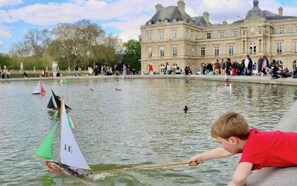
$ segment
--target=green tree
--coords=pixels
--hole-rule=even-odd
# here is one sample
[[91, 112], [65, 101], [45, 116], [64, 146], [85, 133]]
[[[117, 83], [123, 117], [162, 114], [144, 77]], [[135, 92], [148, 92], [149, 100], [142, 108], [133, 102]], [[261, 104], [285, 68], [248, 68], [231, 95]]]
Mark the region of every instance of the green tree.
[[125, 52], [123, 58], [123, 63], [124, 63], [129, 66], [133, 68], [137, 71], [139, 71], [141, 68], [140, 60], [141, 56], [141, 53], [140, 42], [135, 40], [129, 40], [129, 41], [123, 44], [124, 48], [125, 48]]
[[[58, 24], [53, 30], [44, 30], [30, 29], [25, 35], [23, 40], [13, 45], [13, 46], [10, 50], [10, 54], [20, 59], [17, 61], [29, 62], [23, 66], [33, 67], [32, 66], [45, 68], [46, 67], [50, 68], [53, 61], [57, 61], [60, 69], [64, 70], [69, 68], [72, 69], [80, 67], [84, 69], [89, 66], [95, 66], [95, 64], [113, 65], [117, 61], [116, 48], [119, 45], [120, 41], [116, 36], [110, 35], [106, 37], [105, 32], [100, 25], [94, 24], [87, 20], [82, 20], [72, 24], [66, 23]], [[27, 60], [24, 59], [26, 58], [30, 59], [32, 64]]]
[[0, 54], [0, 65], [1, 69], [5, 66], [9, 69], [13, 68], [17, 65], [14, 63], [13, 64], [13, 60], [9, 55], [1, 54]]

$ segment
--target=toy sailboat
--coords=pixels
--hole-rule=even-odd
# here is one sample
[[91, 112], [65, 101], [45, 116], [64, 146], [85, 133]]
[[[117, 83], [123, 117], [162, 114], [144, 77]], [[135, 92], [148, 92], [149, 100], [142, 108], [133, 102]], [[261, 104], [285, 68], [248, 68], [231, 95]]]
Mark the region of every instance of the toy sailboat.
[[[57, 96], [51, 88], [52, 94], [52, 95], [48, 103], [47, 108], [50, 109], [51, 109], [55, 110], [60, 109], [61, 105], [61, 100], [60, 96]], [[71, 109], [70, 107], [65, 104], [65, 108], [67, 109]]]
[[57, 173], [69, 175], [81, 178], [85, 178], [89, 175], [91, 170], [89, 166], [83, 156], [72, 132], [72, 128], [71, 124], [72, 124], [67, 116], [63, 96], [61, 100], [60, 124], [60, 147], [59, 152], [60, 152], [58, 161], [53, 160], [53, 152], [52, 143], [54, 136], [55, 131], [58, 126], [58, 122], [55, 124], [38, 149], [36, 150], [35, 155], [43, 159], [46, 159], [45, 164], [48, 169]]
[[46, 91], [42, 84], [39, 82], [41, 81], [39, 81], [32, 92], [32, 94], [38, 94], [45, 95], [46, 93]]
[[60, 83], [59, 81], [60, 85], [66, 85], [68, 83], [66, 79], [65, 78], [61, 78]]

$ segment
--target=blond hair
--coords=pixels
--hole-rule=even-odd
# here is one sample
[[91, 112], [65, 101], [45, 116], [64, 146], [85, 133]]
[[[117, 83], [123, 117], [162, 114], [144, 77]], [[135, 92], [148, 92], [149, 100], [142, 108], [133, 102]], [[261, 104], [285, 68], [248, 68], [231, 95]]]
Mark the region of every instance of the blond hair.
[[213, 138], [219, 137], [224, 139], [228, 139], [233, 136], [244, 140], [248, 138], [249, 130], [249, 125], [241, 114], [233, 112], [227, 112], [220, 116], [214, 123], [211, 129], [211, 134]]

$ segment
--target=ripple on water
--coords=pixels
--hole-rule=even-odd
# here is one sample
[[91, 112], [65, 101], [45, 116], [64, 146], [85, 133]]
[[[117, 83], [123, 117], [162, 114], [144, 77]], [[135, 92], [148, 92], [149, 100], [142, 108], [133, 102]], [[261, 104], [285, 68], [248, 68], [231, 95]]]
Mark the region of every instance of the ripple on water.
[[[48, 91], [52, 89], [59, 95], [64, 95], [66, 102], [72, 109], [67, 114], [73, 117], [78, 127], [73, 131], [77, 141], [87, 161], [95, 171], [150, 164], [160, 164], [173, 162], [186, 161], [192, 156], [218, 145], [210, 135], [210, 127], [219, 115], [227, 111], [234, 111], [242, 113], [253, 127], [265, 130], [272, 130], [286, 111], [297, 98], [295, 87], [267, 86], [252, 84], [208, 82], [187, 79], [169, 80], [116, 80], [112, 79], [106, 80], [69, 80], [67, 86], [59, 86], [55, 80], [45, 81], [45, 86]], [[95, 179], [84, 181], [54, 174], [46, 170], [42, 160], [33, 157], [33, 153], [58, 118], [58, 112], [48, 111], [46, 107], [51, 94], [43, 96], [34, 96], [30, 94], [37, 82], [27, 82], [0, 83], [0, 98], [2, 109], [0, 113], [0, 166], [0, 185], [120, 185], [225, 185], [229, 180], [237, 164], [238, 157], [222, 160], [208, 161], [196, 167], [183, 166], [142, 170], [109, 174], [93, 175]], [[58, 156], [58, 132], [54, 142], [54, 154]], [[187, 113], [182, 110], [187, 105], [189, 109]], [[122, 91], [115, 91], [116, 87]]]

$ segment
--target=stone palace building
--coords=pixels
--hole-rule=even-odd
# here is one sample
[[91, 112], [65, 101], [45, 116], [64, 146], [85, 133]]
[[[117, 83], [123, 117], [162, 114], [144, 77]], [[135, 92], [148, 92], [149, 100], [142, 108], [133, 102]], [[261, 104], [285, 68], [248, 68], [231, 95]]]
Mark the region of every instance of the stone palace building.
[[154, 72], [159, 73], [164, 72], [165, 63], [169, 63], [170, 68], [178, 66], [183, 70], [187, 64], [195, 74], [200, 70], [202, 63], [214, 63], [218, 58], [221, 63], [222, 59], [226, 60], [227, 58], [240, 63], [249, 54], [253, 61], [257, 63], [259, 57], [266, 55], [269, 61], [275, 60], [291, 71], [296, 67], [297, 53], [297, 17], [291, 16], [283, 16], [283, 8], [278, 8], [278, 15], [269, 11], [260, 9], [258, 0], [253, 1], [254, 6], [247, 13], [245, 19], [239, 20], [232, 23], [223, 22], [222, 24], [212, 24], [209, 20], [209, 15], [206, 11], [203, 16], [193, 17], [189, 16], [185, 11], [185, 1], [179, 0], [176, 6], [163, 7], [160, 3], [156, 5], [156, 14], [141, 27], [141, 68], [143, 72], [147, 72], [149, 64], [153, 65]]

